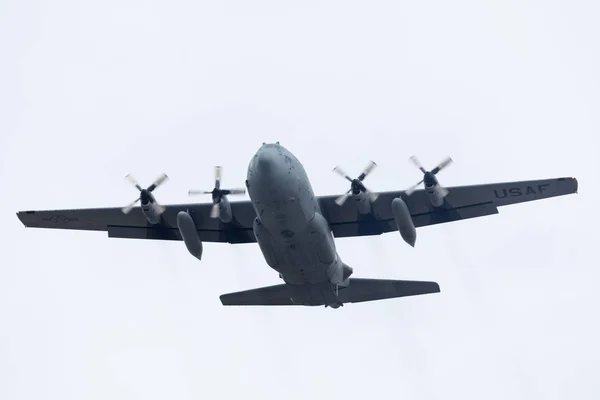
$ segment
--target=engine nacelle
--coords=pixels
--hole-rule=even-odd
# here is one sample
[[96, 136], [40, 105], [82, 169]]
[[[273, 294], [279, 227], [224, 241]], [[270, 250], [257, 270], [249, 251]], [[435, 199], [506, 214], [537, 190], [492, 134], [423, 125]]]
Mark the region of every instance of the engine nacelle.
[[154, 224], [159, 224], [161, 217], [161, 207], [155, 202], [150, 202], [141, 205], [141, 209], [145, 217], [149, 223]]
[[392, 211], [398, 230], [402, 237], [405, 242], [414, 247], [416, 240], [416, 229], [413, 222], [411, 217], [410, 212], [406, 204], [402, 199], [398, 197], [393, 199], [391, 205]]
[[435, 207], [440, 207], [444, 204], [444, 199], [447, 195], [449, 193], [438, 184], [436, 184], [432, 186], [426, 186], [425, 189], [431, 203]]
[[201, 260], [203, 249], [202, 243], [198, 235], [195, 224], [192, 218], [188, 213], [184, 211], [180, 211], [177, 216], [177, 224], [181, 235], [186, 246], [190, 254], [199, 260]]
[[231, 222], [233, 218], [232, 213], [231, 205], [227, 198], [228, 197], [223, 196], [218, 204], [219, 206], [219, 216], [220, 220], [224, 223], [228, 223]]
[[361, 191], [357, 194], [352, 194], [352, 198], [356, 206], [358, 212], [361, 214], [365, 215], [370, 213], [371, 211], [371, 207], [372, 203], [369, 196], [365, 192]]

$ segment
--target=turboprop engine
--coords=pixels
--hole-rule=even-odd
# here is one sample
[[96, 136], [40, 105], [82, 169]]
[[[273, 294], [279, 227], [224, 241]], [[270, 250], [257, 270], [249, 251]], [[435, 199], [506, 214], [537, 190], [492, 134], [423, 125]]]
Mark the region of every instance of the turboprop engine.
[[424, 168], [416, 157], [412, 156], [410, 160], [413, 164], [419, 168], [424, 175], [422, 180], [406, 190], [406, 195], [409, 196], [415, 191], [420, 184], [424, 183], [425, 190], [433, 207], [440, 207], [443, 205], [445, 197], [449, 194], [448, 190], [440, 185], [437, 179], [436, 174], [440, 172], [445, 167], [452, 163], [452, 159], [448, 157], [442, 161], [439, 165], [429, 172]]
[[416, 240], [416, 229], [413, 222], [407, 205], [402, 199], [398, 197], [393, 199], [391, 206], [393, 215], [400, 234], [404, 241], [413, 247], [414, 247]]
[[164, 212], [166, 208], [157, 202], [152, 192], [169, 178], [166, 174], [162, 174], [155, 182], [145, 189], [141, 187], [135, 179], [130, 175], [125, 176], [140, 192], [140, 196], [134, 201], [127, 206], [122, 208], [122, 212], [125, 214], [129, 213], [137, 202], [141, 201], [141, 209], [147, 221], [152, 224], [157, 224], [160, 222], [161, 216]]
[[[154, 201], [154, 202], [149, 201], [145, 204], [143, 199], [141, 205], [141, 209], [147, 221], [152, 224], [157, 224], [160, 222], [161, 216], [165, 208]], [[142, 197], [144, 197], [144, 193], [142, 193]]]
[[337, 198], [335, 201], [337, 205], [342, 206], [351, 195], [355, 201], [355, 204], [359, 213], [363, 214], [367, 214], [371, 212], [371, 205], [378, 197], [378, 193], [372, 193], [364, 186], [363, 181], [368, 174], [377, 166], [375, 162], [371, 161], [370, 162], [360, 175], [354, 179], [350, 178], [338, 165], [333, 170], [351, 183], [350, 189], [343, 195]]
[[246, 190], [244, 188], [228, 189], [222, 189], [220, 188], [222, 172], [222, 166], [215, 166], [215, 186], [212, 191], [192, 190], [189, 191], [189, 195], [206, 194], [212, 195], [213, 206], [210, 215], [211, 218], [219, 218], [224, 223], [232, 222], [233, 216], [231, 205], [226, 196], [229, 195], [234, 195], [245, 194]]
[[201, 260], [203, 249], [202, 243], [198, 235], [195, 223], [189, 213], [185, 211], [180, 211], [177, 216], [177, 223], [179, 231], [186, 246], [190, 254], [199, 260]]

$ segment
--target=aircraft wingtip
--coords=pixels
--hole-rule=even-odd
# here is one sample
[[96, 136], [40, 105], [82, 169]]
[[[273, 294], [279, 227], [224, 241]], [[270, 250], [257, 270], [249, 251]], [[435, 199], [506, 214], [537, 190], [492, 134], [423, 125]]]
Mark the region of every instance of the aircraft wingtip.
[[28, 227], [27, 226], [24, 220], [24, 217], [26, 213], [27, 212], [19, 211], [15, 213], [17, 214], [16, 215], [19, 220], [24, 226], [24, 227]]

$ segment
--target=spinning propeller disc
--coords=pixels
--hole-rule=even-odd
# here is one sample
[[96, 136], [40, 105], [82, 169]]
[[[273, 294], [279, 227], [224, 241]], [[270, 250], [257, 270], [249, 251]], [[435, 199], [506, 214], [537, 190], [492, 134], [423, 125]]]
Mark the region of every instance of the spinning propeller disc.
[[212, 191], [202, 190], [189, 190], [188, 195], [204, 195], [208, 194], [212, 195], [213, 206], [210, 214], [211, 218], [218, 218], [220, 215], [220, 209], [219, 204], [224, 196], [231, 195], [239, 195], [247, 193], [245, 188], [221, 189], [222, 166], [215, 166], [215, 186]]
[[350, 189], [343, 195], [339, 197], [335, 202], [341, 207], [345, 202], [352, 194], [357, 195], [362, 192], [368, 195], [372, 203], [376, 200], [379, 195], [371, 192], [364, 186], [363, 181], [372, 171], [377, 165], [374, 161], [370, 161], [370, 163], [366, 166], [362, 172], [358, 177], [353, 179], [348, 176], [338, 165], [332, 170], [337, 173], [343, 177], [351, 183]]
[[[164, 173], [156, 179], [152, 184], [145, 189], [141, 187], [135, 178], [130, 174], [125, 177], [129, 182], [139, 190], [140, 194], [138, 198], [128, 205], [122, 208], [122, 213], [127, 214], [130, 212], [137, 202], [141, 200], [143, 204], [150, 203], [154, 203], [156, 202], [152, 192], [166, 181], [168, 180], [168, 176]], [[159, 214], [161, 214], [165, 211], [165, 207], [159, 205]]]

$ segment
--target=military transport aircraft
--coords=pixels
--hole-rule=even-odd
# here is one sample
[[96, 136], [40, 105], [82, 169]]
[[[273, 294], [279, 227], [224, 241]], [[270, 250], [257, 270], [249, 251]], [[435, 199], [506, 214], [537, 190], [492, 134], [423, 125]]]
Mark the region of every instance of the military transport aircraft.
[[[395, 231], [411, 246], [415, 245], [417, 227], [443, 223], [496, 214], [501, 206], [576, 193], [578, 188], [577, 179], [568, 177], [552, 179], [460, 186], [443, 188], [435, 175], [452, 162], [449, 158], [428, 172], [414, 157], [410, 160], [423, 172], [423, 180], [407, 190], [373, 193], [364, 186], [363, 181], [376, 165], [372, 161], [357, 178], [351, 178], [337, 166], [334, 170], [350, 182], [350, 190], [341, 196], [315, 196], [302, 164], [293, 154], [277, 142], [262, 145], [249, 162], [246, 185], [250, 200], [229, 203], [227, 195], [244, 194], [246, 189], [221, 189], [221, 167], [216, 168], [215, 188], [211, 191], [190, 191], [189, 194], [212, 194], [212, 203], [196, 204], [160, 205], [152, 192], [168, 178], [164, 174], [145, 190], [132, 177], [127, 176], [140, 192], [139, 198], [127, 207], [17, 212], [18, 217], [26, 227], [106, 231], [109, 237], [183, 241], [191, 255], [201, 260], [204, 242], [243, 243], [258, 243], [267, 264], [278, 273], [284, 284], [220, 295], [222, 305], [290, 305], [321, 306], [337, 308], [345, 303], [360, 302], [440, 292], [437, 282], [352, 278], [353, 269], [344, 262], [336, 250], [334, 238], [374, 235]], [[133, 208], [139, 200], [141, 207]]]

